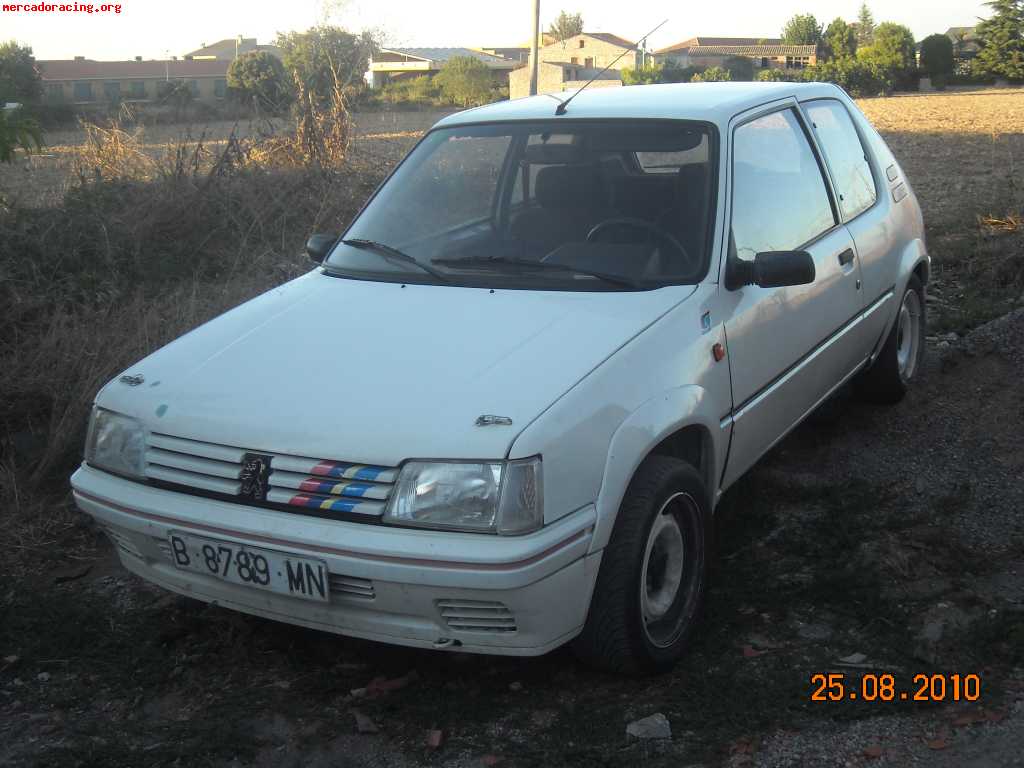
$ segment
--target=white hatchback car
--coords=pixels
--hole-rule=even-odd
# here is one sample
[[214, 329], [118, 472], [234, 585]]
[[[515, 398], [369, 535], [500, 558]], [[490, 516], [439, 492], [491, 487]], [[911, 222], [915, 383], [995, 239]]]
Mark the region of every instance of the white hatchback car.
[[724, 83], [586, 90], [564, 108], [551, 95], [501, 103], [450, 116], [434, 126], [379, 189], [342, 236], [314, 236], [307, 247], [319, 267], [185, 335], [108, 383], [96, 397], [84, 463], [71, 478], [77, 503], [108, 532], [128, 570], [176, 592], [246, 612], [352, 636], [427, 648], [521, 655], [539, 655], [572, 640], [582, 657], [607, 669], [662, 669], [681, 655], [705, 589], [707, 528], [720, 494], [822, 401], [854, 378], [866, 396], [897, 401], [921, 366], [928, 259], [919, 204], [891, 151], [847, 96], [832, 85]]

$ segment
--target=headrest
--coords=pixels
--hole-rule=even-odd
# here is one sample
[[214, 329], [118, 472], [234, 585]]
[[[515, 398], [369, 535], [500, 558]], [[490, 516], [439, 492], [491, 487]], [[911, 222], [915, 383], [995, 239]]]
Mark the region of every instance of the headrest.
[[535, 197], [542, 207], [550, 209], [587, 208], [594, 206], [600, 199], [601, 191], [600, 176], [592, 165], [555, 165], [543, 168], [538, 172], [535, 183]]

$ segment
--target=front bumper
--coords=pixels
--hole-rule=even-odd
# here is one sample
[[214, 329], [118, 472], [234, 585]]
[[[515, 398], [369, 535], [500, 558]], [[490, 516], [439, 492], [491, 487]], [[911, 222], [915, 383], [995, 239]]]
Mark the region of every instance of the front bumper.
[[[71, 478], [76, 504], [108, 532], [125, 567], [143, 578], [172, 591], [243, 612], [354, 637], [417, 647], [524, 656], [545, 654], [578, 634], [585, 620], [600, 561], [600, 552], [588, 555], [595, 519], [594, 507], [585, 507], [528, 536], [514, 537], [417, 530], [334, 521], [262, 509], [174, 492], [127, 480], [83, 465]], [[175, 568], [166, 539], [172, 530], [315, 558], [327, 564], [332, 584], [329, 603], [316, 603], [234, 584], [206, 575]], [[496, 616], [505, 619], [489, 627], [487, 620], [467, 630], [465, 616]]]

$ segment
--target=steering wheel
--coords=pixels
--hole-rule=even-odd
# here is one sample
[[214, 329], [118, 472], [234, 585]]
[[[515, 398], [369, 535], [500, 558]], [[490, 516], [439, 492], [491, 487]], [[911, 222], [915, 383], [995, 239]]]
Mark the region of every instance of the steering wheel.
[[658, 225], [643, 219], [632, 217], [613, 217], [600, 222], [589, 231], [586, 237], [586, 243], [595, 242], [601, 232], [611, 227], [624, 226], [645, 230], [649, 236], [652, 235], [672, 246], [677, 251], [682, 254], [686, 261], [690, 262], [690, 257], [687, 251], [674, 235]]

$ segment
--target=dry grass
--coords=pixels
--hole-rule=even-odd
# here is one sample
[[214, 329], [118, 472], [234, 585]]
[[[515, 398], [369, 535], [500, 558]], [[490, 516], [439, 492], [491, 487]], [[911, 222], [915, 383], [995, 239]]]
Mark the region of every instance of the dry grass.
[[1003, 215], [1020, 210], [1020, 175], [1024, 161], [1024, 89], [1007, 89], [926, 94], [912, 94], [858, 101], [860, 108], [885, 138], [901, 163], [922, 203], [927, 221], [933, 228], [951, 229], [970, 225], [979, 214]]

